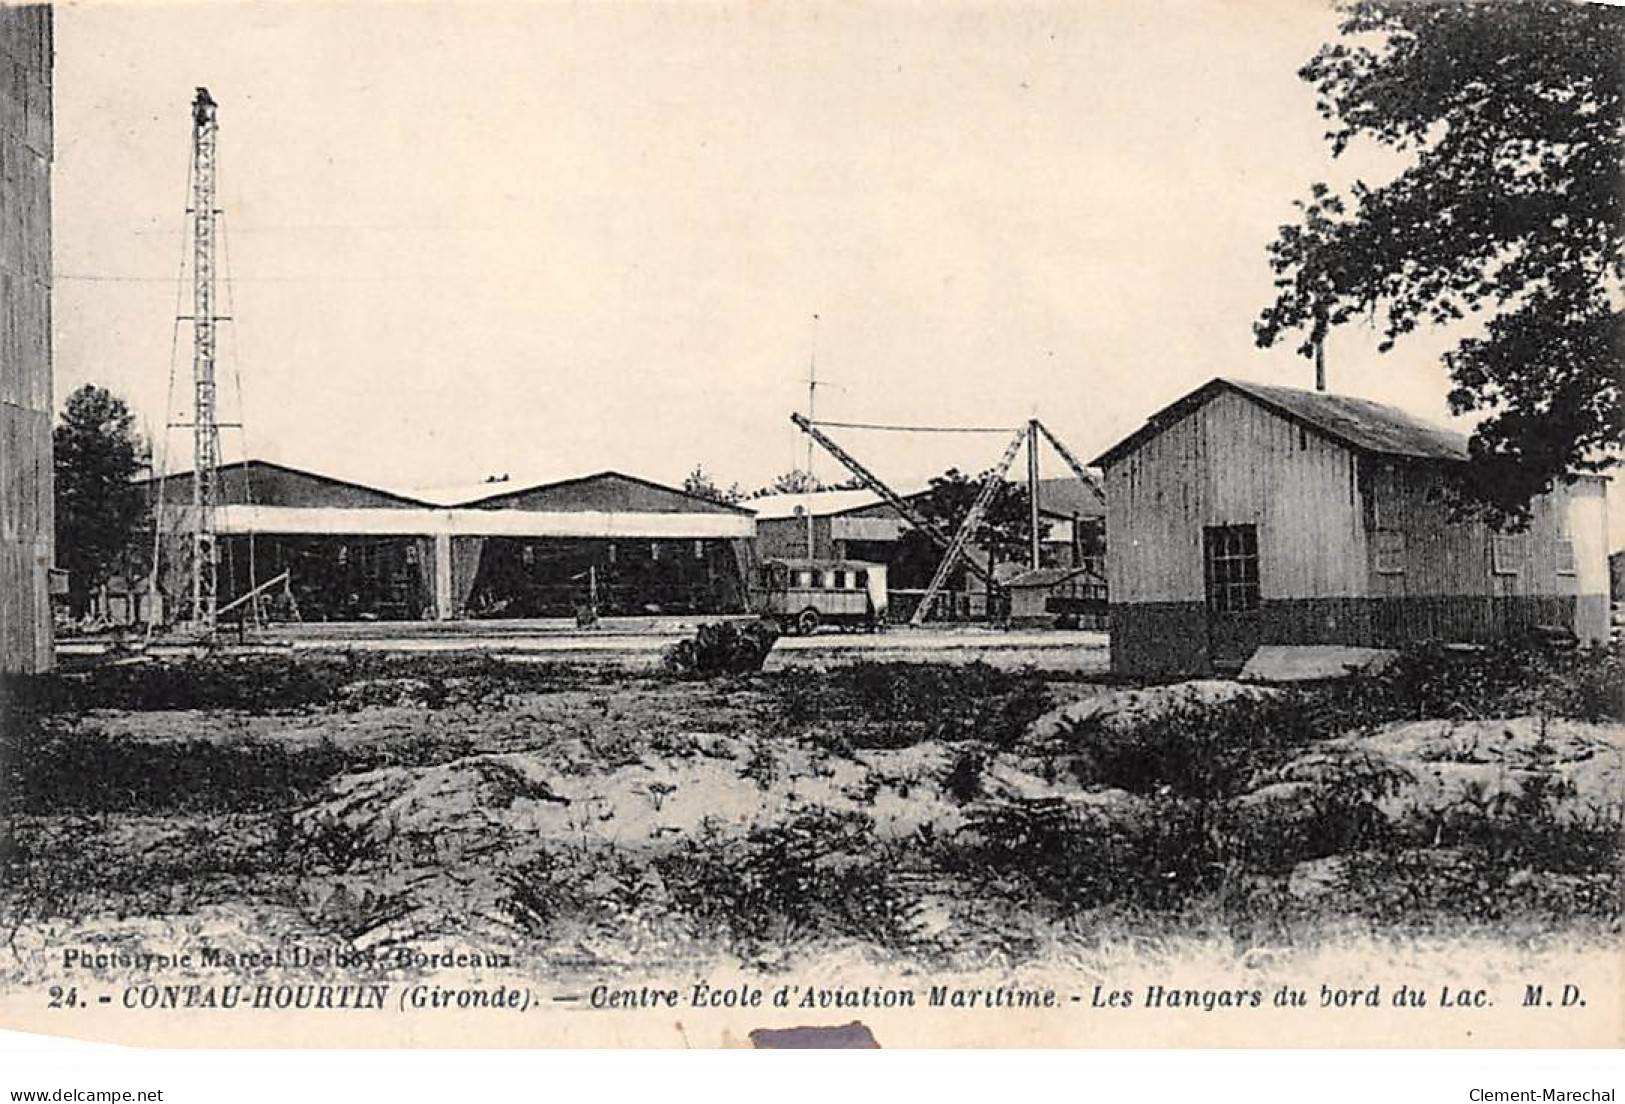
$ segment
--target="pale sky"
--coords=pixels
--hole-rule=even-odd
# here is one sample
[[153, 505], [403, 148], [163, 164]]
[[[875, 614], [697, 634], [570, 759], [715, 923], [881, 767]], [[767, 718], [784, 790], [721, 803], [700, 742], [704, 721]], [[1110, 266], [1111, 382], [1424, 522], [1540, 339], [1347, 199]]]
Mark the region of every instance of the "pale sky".
[[[373, 483], [430, 485], [616, 468], [674, 484], [697, 463], [749, 488], [802, 461], [804, 444], [787, 417], [804, 406], [815, 313], [821, 416], [858, 421], [1012, 426], [1035, 413], [1087, 461], [1139, 424], [1149, 412], [1217, 374], [1312, 387], [1312, 366], [1289, 349], [1256, 350], [1250, 324], [1272, 295], [1265, 246], [1313, 179], [1347, 179], [1327, 153], [1311, 90], [1294, 73], [1335, 30], [1336, 13], [1319, 1], [1002, 4], [336, 5], [59, 6], [56, 13], [56, 384], [59, 398], [86, 380], [114, 387], [157, 427], [164, 418], [194, 86], [207, 85], [220, 106], [220, 206], [226, 209], [236, 335], [222, 333], [223, 418], [243, 421], [249, 454]], [[1350, 329], [1330, 345], [1331, 386], [1446, 420], [1439, 340], [1425, 336], [1379, 358], [1372, 332]], [[903, 438], [839, 434], [883, 476], [909, 483], [954, 464], [974, 471], [998, 458], [998, 437]], [[187, 416], [190, 331], [181, 327], [174, 414]], [[170, 433], [170, 470], [189, 467], [189, 436]], [[821, 456], [819, 475], [844, 474]]]

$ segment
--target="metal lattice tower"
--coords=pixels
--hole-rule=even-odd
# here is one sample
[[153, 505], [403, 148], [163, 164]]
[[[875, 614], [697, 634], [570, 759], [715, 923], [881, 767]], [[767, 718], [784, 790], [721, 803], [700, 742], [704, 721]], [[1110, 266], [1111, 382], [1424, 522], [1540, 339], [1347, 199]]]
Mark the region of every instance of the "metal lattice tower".
[[215, 372], [216, 350], [216, 171], [217, 107], [206, 88], [199, 87], [192, 105], [193, 126], [192, 173], [193, 306], [191, 318], [194, 336], [193, 369], [194, 398], [193, 421], [194, 463], [192, 485], [192, 503], [194, 519], [191, 592], [193, 628], [211, 637], [215, 634], [218, 604], [217, 517], [220, 449], [217, 417]]

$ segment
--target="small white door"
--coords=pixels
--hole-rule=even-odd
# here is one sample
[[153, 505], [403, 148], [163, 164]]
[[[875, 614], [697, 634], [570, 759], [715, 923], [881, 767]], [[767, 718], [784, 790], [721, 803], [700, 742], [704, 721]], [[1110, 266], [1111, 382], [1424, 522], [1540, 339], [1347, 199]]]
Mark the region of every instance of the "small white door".
[[886, 569], [885, 565], [876, 564], [866, 567], [866, 581], [869, 601], [877, 621], [884, 621], [887, 612], [888, 600]]

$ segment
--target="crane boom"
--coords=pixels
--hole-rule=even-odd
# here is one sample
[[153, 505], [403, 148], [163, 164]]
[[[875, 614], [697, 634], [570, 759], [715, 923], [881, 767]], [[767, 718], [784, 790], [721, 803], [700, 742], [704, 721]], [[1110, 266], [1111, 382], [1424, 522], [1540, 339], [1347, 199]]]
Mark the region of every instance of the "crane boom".
[[[1029, 427], [1024, 426], [1017, 430], [997, 466], [988, 472], [977, 495], [948, 548], [911, 619], [911, 624], [917, 626], [923, 623], [976, 527], [1019, 450], [1029, 434]], [[979, 576], [988, 583], [990, 596], [996, 587], [984, 571], [978, 570]], [[966, 559], [967, 566], [977, 565], [973, 559]]]
[[[868, 489], [877, 494], [914, 527], [925, 534], [940, 548], [946, 550], [952, 545], [952, 538], [937, 524], [919, 512], [862, 464], [822, 432], [810, 421], [798, 413], [792, 413], [791, 418], [793, 422], [848, 469]], [[995, 584], [984, 568], [973, 560], [967, 560], [967, 567], [982, 581], [991, 587]]]
[[1080, 480], [1091, 486], [1097, 486], [1098, 480], [1057, 437], [1041, 422], [1034, 421], [1035, 425], [1063, 460], [1073, 471]]

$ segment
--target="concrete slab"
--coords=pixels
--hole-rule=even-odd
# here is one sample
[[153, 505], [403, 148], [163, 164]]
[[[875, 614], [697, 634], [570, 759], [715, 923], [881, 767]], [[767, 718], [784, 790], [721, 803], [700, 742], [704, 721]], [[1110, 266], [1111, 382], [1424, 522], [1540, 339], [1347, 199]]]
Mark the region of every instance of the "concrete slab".
[[1265, 645], [1258, 648], [1244, 666], [1239, 677], [1242, 681], [1271, 683], [1317, 681], [1379, 672], [1398, 655], [1394, 650], [1336, 645]]

